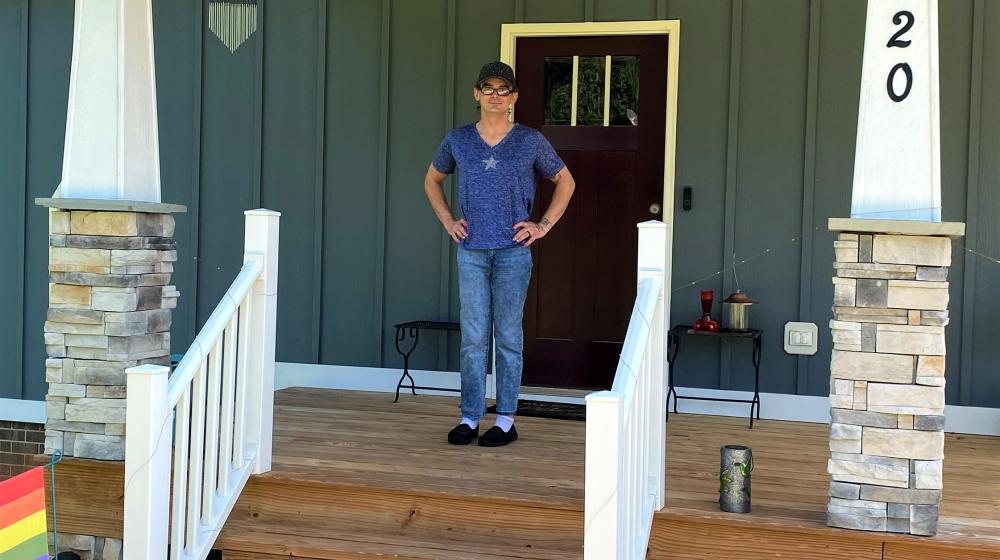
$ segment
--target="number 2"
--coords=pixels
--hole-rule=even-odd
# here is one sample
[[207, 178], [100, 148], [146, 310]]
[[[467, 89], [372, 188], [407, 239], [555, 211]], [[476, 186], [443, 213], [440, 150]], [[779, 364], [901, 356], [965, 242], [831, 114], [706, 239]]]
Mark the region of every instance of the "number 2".
[[890, 48], [894, 47], [905, 48], [911, 44], [911, 40], [900, 40], [901, 36], [908, 32], [912, 28], [915, 19], [913, 14], [909, 11], [904, 10], [898, 12], [894, 15], [892, 20], [894, 24], [898, 25], [902, 23], [903, 17], [907, 20], [904, 26], [895, 33], [890, 39], [886, 46]]

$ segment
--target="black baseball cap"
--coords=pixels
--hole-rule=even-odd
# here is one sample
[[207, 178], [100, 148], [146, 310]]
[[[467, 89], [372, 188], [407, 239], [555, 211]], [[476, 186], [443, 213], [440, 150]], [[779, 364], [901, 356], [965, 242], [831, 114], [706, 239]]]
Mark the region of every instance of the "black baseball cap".
[[476, 82], [476, 87], [481, 87], [483, 82], [491, 78], [497, 78], [503, 80], [509, 84], [512, 89], [516, 89], [515, 77], [513, 69], [508, 65], [499, 61], [495, 61], [486, 64], [481, 68], [478, 79]]

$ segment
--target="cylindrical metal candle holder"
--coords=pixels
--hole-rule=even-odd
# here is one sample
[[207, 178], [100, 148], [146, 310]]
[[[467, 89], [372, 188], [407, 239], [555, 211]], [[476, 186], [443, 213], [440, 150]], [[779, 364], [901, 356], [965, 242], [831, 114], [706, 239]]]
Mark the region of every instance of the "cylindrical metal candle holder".
[[746, 446], [736, 445], [727, 445], [721, 448], [720, 475], [720, 507], [722, 511], [738, 513], [749, 513], [751, 509], [751, 475], [753, 468], [752, 450]]

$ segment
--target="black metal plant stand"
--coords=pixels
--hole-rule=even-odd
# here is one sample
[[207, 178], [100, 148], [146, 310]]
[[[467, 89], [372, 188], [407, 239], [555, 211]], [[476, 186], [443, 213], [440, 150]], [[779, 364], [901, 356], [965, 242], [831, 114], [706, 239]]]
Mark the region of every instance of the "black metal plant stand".
[[[416, 395], [416, 389], [455, 392], [460, 392], [459, 389], [423, 386], [417, 386], [409, 371], [409, 358], [419, 342], [419, 334], [421, 330], [460, 331], [460, 324], [455, 322], [417, 321], [395, 324], [395, 349], [403, 358], [403, 371], [396, 388], [394, 403], [398, 402], [401, 389], [410, 389], [413, 395]], [[401, 342], [407, 339], [413, 340], [408, 349], [404, 351], [401, 347]], [[405, 379], [409, 379], [409, 385], [404, 385]]]
[[[744, 331], [729, 331], [711, 332], [695, 331], [687, 326], [675, 326], [668, 332], [668, 362], [669, 374], [667, 404], [668, 421], [669, 419], [669, 406], [671, 394], [674, 398], [673, 413], [677, 413], [677, 399], [701, 400], [706, 401], [746, 403], [751, 405], [749, 418], [751, 430], [753, 427], [755, 418], [760, 419], [760, 398], [759, 385], [762, 337], [762, 331], [755, 329]], [[677, 394], [674, 384], [674, 365], [679, 349], [681, 336], [697, 336], [715, 338], [721, 338], [752, 339], [752, 360], [755, 372], [754, 387], [754, 395], [752, 399], [738, 399], [707, 397], [681, 396]]]

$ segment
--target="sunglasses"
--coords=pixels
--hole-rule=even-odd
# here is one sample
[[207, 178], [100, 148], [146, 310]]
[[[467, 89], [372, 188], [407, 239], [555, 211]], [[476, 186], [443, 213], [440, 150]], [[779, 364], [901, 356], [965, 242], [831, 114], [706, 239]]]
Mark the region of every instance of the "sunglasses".
[[507, 86], [502, 86], [498, 88], [494, 88], [487, 85], [479, 86], [479, 90], [485, 95], [490, 96], [495, 93], [501, 97], [505, 97], [511, 94], [514, 90]]

